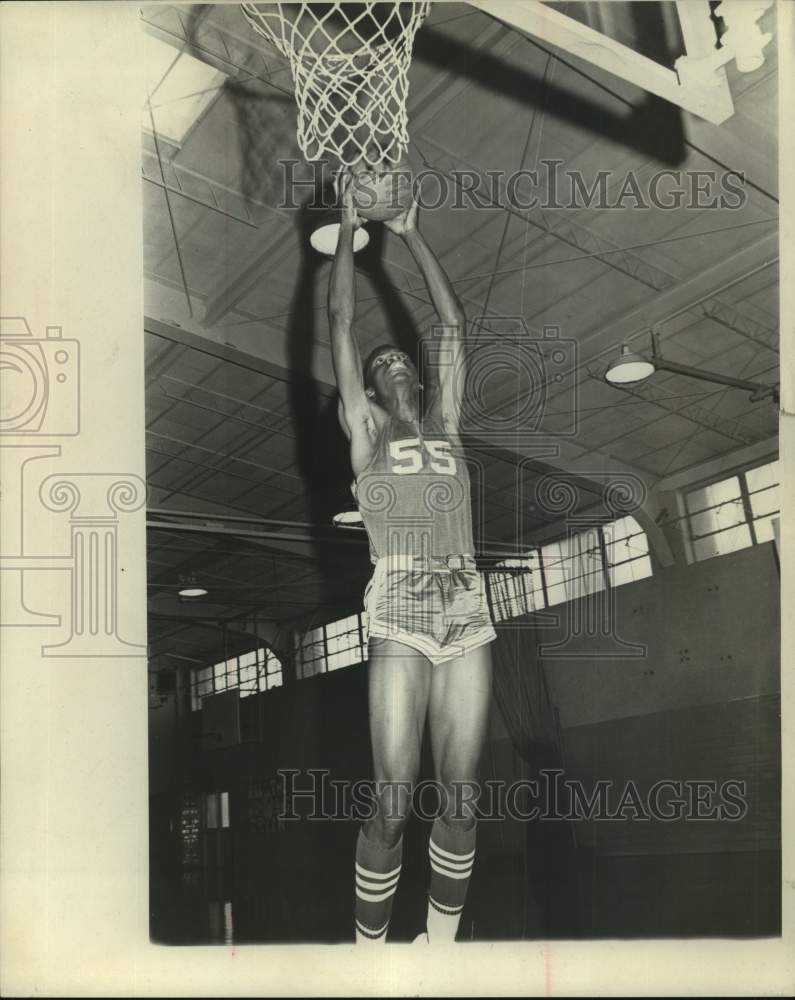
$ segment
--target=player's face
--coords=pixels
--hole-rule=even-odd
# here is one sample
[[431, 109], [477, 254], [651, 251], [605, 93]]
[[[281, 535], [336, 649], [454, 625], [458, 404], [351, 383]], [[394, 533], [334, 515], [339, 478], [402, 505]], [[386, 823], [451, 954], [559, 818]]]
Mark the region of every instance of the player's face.
[[381, 392], [391, 385], [396, 385], [402, 381], [415, 382], [417, 377], [416, 369], [409, 356], [405, 352], [396, 349], [380, 353], [374, 360], [371, 367], [371, 379], [377, 392]]

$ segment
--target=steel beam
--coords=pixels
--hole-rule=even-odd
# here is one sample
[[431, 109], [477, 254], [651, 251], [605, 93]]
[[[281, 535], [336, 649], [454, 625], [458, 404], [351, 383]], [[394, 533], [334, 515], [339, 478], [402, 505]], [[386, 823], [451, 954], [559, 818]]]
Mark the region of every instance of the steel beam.
[[739, 334], [748, 340], [778, 355], [779, 351], [779, 331], [743, 314], [735, 307], [714, 299], [702, 304], [701, 309], [704, 316]]
[[656, 485], [658, 492], [667, 492], [681, 490], [691, 485], [695, 481], [700, 481], [717, 479], [730, 474], [739, 468], [747, 468], [751, 466], [776, 459], [779, 450], [778, 437], [776, 436], [733, 450], [706, 462], [699, 463], [695, 475], [692, 467], [666, 475]]
[[714, 298], [723, 290], [776, 263], [779, 257], [778, 232], [756, 241], [710, 267], [670, 288], [660, 291], [645, 303], [628, 311], [604, 325], [582, 335], [579, 339], [581, 347], [589, 346], [589, 358], [593, 359], [606, 352], [617, 348], [623, 343], [628, 343], [641, 334], [647, 335], [651, 327], [660, 325]]
[[280, 259], [284, 252], [285, 239], [291, 229], [285, 220], [270, 237], [261, 252], [253, 258], [245, 268], [230, 281], [224, 283], [208, 296], [205, 313], [201, 324], [207, 328], [213, 327], [239, 303], [256, 285], [264, 283], [267, 279], [268, 270], [267, 266], [270, 261]]
[[215, 536], [228, 535], [238, 538], [257, 539], [267, 541], [289, 541], [310, 544], [355, 545], [361, 549], [366, 541], [364, 534], [359, 537], [343, 537], [341, 533], [339, 537], [333, 537], [329, 535], [315, 537], [281, 531], [260, 531], [249, 529], [234, 528], [226, 527], [220, 524], [211, 526], [154, 520], [147, 520], [146, 525], [147, 529], [175, 532], [202, 534], [207, 534]]
[[[707, 430], [712, 431], [741, 444], [752, 444], [756, 437], [736, 419], [718, 415], [698, 403], [682, 399], [672, 398], [669, 391], [647, 384], [621, 385], [621, 390], [640, 400], [651, 403], [664, 411], [678, 415]], [[603, 382], [603, 374], [594, 374], [590, 376], [599, 383]]]
[[[499, 178], [500, 203], [495, 206], [517, 217], [530, 226], [576, 249], [583, 251], [583, 255], [594, 256], [601, 263], [634, 279], [657, 291], [670, 286], [675, 280], [672, 275], [630, 251], [623, 249], [607, 238], [568, 218], [563, 220], [539, 209], [523, 210], [512, 206], [502, 178]], [[482, 167], [453, 153], [428, 136], [422, 136], [422, 140], [447, 159], [447, 163], [442, 167], [438, 162], [428, 165], [454, 180], [456, 171], [464, 170], [478, 174], [483, 183], [484, 191], [489, 189], [489, 180]]]
[[144, 321], [145, 332], [167, 341], [198, 352], [218, 360], [282, 383], [302, 386], [308, 391], [313, 391], [325, 399], [336, 398], [337, 392], [335, 387], [313, 377], [292, 372], [283, 366], [246, 352], [238, 348], [217, 342], [203, 335], [145, 316]]

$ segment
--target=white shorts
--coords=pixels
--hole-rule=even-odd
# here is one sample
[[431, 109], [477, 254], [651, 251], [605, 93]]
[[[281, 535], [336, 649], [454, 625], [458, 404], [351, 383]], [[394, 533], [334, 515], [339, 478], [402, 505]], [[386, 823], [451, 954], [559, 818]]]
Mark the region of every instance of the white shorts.
[[424, 559], [391, 556], [378, 559], [365, 593], [364, 602], [370, 640], [391, 639], [412, 647], [426, 656], [434, 664], [453, 659], [495, 639], [496, 635], [491, 619], [485, 588], [485, 581], [471, 556], [455, 556]]

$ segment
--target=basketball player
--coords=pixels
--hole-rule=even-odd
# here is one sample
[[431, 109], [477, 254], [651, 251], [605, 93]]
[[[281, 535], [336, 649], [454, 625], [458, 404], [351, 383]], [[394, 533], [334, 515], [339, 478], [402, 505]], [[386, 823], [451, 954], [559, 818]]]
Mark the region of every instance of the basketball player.
[[440, 362], [426, 378], [427, 411], [420, 413], [418, 372], [410, 357], [389, 343], [372, 351], [363, 366], [353, 329], [354, 305], [353, 234], [359, 223], [349, 174], [342, 177], [342, 222], [329, 285], [329, 311], [333, 365], [340, 395], [339, 420], [350, 443], [355, 495], [369, 536], [374, 572], [364, 597], [369, 621], [369, 711], [378, 811], [360, 828], [356, 848], [356, 942], [384, 943], [401, 869], [402, 837], [419, 768], [422, 734], [428, 716], [441, 807], [431, 829], [427, 932], [416, 940], [432, 943], [454, 941], [475, 857], [474, 782], [486, 729], [491, 689], [490, 643], [495, 637], [486, 601], [483, 577], [475, 567], [468, 474], [458, 437], [465, 315], [445, 272], [417, 228], [417, 202], [385, 225], [404, 240], [425, 280], [443, 332], [433, 340]]

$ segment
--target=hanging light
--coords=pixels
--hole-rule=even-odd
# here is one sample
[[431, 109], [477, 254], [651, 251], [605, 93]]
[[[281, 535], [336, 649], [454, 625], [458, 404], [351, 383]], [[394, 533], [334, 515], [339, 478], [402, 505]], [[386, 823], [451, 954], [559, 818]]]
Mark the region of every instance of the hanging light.
[[618, 358], [609, 365], [604, 375], [605, 381], [616, 386], [636, 384], [646, 379], [657, 371], [667, 372], [685, 376], [707, 382], [747, 390], [750, 394], [750, 400], [755, 403], [769, 398], [776, 404], [780, 402], [779, 383], [766, 384], [738, 378], [734, 376], [705, 370], [665, 359], [660, 352], [657, 331], [651, 330], [652, 353], [650, 358], [632, 352], [626, 344], [622, 345]]
[[198, 598], [208, 595], [208, 590], [198, 584], [194, 576], [187, 577], [180, 577], [180, 582], [182, 585], [178, 592], [178, 596], [185, 598]]
[[347, 529], [358, 529], [363, 527], [364, 523], [361, 513], [357, 510], [345, 510], [333, 516], [332, 523], [335, 527]]
[[[330, 209], [320, 215], [317, 222], [310, 235], [310, 243], [316, 251], [332, 257], [336, 251], [339, 233], [341, 213], [339, 209]], [[355, 253], [365, 248], [369, 242], [369, 235], [364, 227], [360, 227], [354, 232], [353, 241], [353, 249]]]
[[616, 385], [630, 384], [645, 380], [655, 372], [655, 365], [647, 358], [631, 351], [628, 345], [624, 344], [621, 348], [619, 357], [610, 364], [604, 376], [609, 383]]

